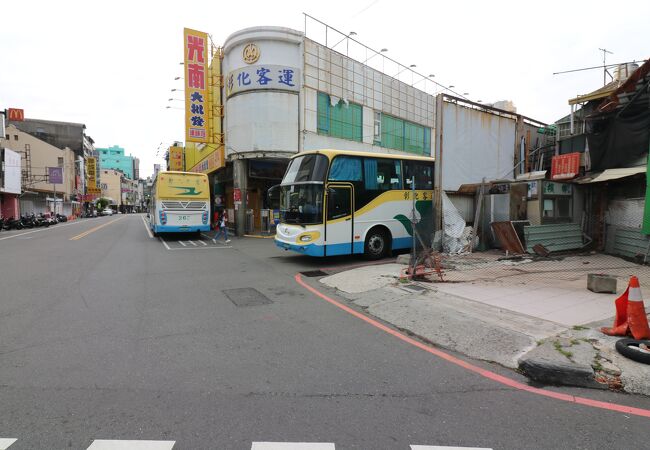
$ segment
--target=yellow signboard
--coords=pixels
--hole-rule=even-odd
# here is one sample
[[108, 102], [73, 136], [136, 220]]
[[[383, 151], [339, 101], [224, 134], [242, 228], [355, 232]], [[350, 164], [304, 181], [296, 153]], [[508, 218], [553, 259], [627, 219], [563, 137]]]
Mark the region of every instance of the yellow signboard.
[[174, 171], [183, 171], [184, 169], [183, 147], [175, 146], [171, 146], [169, 149], [169, 170]]
[[87, 193], [96, 193], [90, 189], [96, 188], [97, 184], [97, 175], [96, 158], [92, 157], [86, 157], [86, 167]]
[[209, 199], [209, 188], [207, 175], [201, 174], [192, 174], [188, 173], [182, 174], [178, 174], [166, 172], [160, 172], [156, 181], [157, 189], [156, 194], [158, 198], [165, 199]]
[[208, 66], [208, 37], [206, 33], [184, 28], [184, 41], [185, 85], [186, 125], [186, 142], [209, 142], [209, 111], [211, 107], [208, 100], [209, 75]]
[[220, 145], [213, 150], [204, 157], [200, 162], [190, 169], [191, 172], [201, 173], [208, 174], [220, 168], [225, 167], [225, 157], [224, 146]]

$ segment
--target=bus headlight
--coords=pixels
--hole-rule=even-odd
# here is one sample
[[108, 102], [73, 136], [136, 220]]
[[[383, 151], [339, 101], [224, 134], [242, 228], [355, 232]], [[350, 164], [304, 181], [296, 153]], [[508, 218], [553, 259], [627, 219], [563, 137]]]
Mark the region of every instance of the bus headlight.
[[304, 235], [300, 237], [300, 241], [303, 242], [308, 242], [312, 240], [312, 236], [310, 235]]

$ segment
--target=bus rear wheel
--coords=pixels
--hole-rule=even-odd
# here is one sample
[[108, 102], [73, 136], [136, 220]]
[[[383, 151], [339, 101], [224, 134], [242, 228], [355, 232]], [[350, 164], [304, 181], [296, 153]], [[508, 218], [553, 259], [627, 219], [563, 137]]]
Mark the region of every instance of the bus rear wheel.
[[388, 252], [388, 233], [384, 230], [380, 228], [373, 228], [367, 234], [364, 247], [364, 254], [367, 259], [372, 260], [376, 260], [385, 256]]

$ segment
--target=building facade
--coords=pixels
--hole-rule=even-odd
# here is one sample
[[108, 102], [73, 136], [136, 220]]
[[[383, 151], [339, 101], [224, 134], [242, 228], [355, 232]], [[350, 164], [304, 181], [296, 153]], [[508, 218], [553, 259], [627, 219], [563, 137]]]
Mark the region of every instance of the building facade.
[[113, 169], [107, 169], [101, 168], [99, 174], [101, 193], [101, 197], [106, 198], [109, 202], [110, 207], [116, 211], [120, 210], [122, 203], [122, 188], [123, 180], [125, 175], [121, 171]]
[[122, 171], [129, 179], [134, 179], [134, 158], [129, 155], [125, 155], [125, 149], [116, 145], [106, 148], [97, 148], [99, 159], [99, 165], [101, 169], [113, 169]]
[[3, 218], [19, 217], [19, 197], [22, 191], [21, 168], [21, 154], [3, 145], [4, 137], [0, 139], [0, 217]]
[[260, 227], [260, 210], [278, 208], [267, 200], [266, 190], [280, 182], [291, 156], [303, 150], [329, 148], [430, 156], [432, 132], [435, 120], [435, 97], [305, 37], [300, 31], [279, 27], [254, 27], [235, 32], [226, 39], [221, 53], [222, 61], [223, 86], [217, 86], [222, 92], [223, 106], [224, 160], [214, 168], [186, 150], [187, 169], [210, 174], [216, 206], [234, 210], [238, 234], [253, 231], [244, 227], [246, 216], [253, 215], [253, 228]]
[[[61, 149], [20, 130], [13, 125], [8, 125], [6, 132], [12, 147], [21, 155], [22, 172], [21, 173], [23, 193], [20, 198], [19, 209], [21, 214], [42, 213], [55, 212], [67, 215], [78, 214], [80, 203], [74, 200], [77, 182], [77, 160], [74, 152], [68, 148]], [[62, 169], [62, 183], [58, 184], [50, 183], [48, 172], [49, 167]]]

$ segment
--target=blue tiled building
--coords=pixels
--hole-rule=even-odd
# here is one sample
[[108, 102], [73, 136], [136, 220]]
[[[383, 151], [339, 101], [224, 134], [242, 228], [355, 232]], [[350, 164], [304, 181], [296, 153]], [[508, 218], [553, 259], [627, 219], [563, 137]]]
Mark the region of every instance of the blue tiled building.
[[125, 149], [116, 145], [108, 148], [96, 148], [99, 155], [100, 169], [112, 169], [121, 170], [128, 178], [133, 179], [134, 177], [134, 171], [133, 156], [125, 156]]

